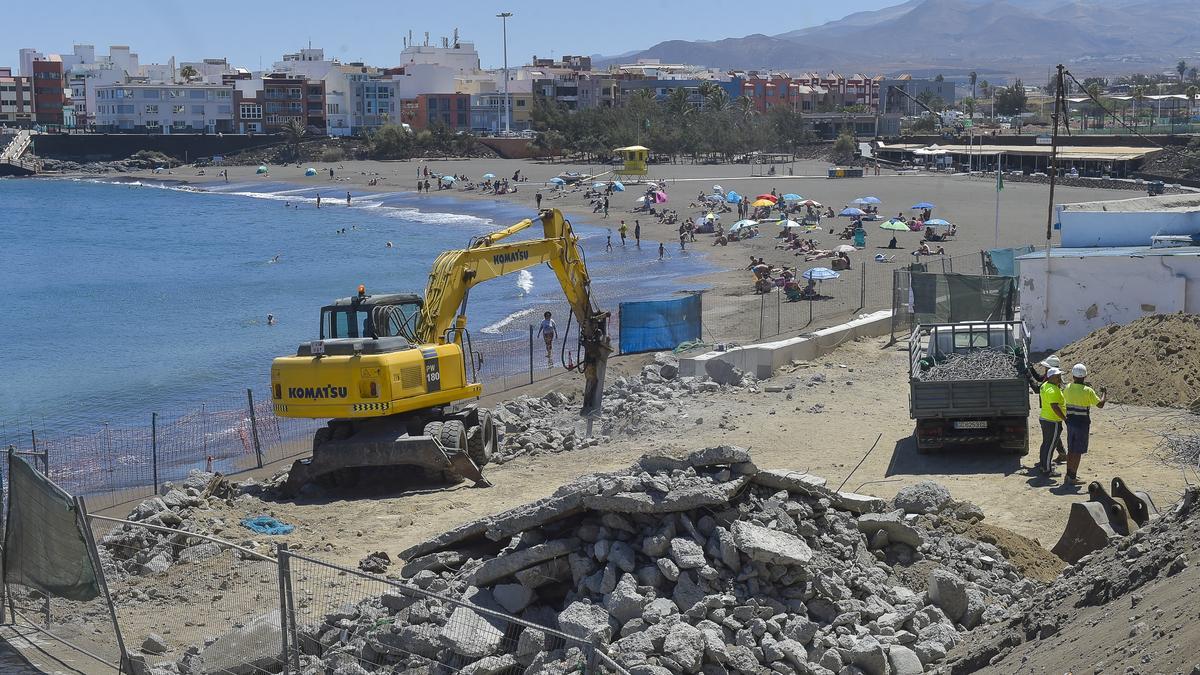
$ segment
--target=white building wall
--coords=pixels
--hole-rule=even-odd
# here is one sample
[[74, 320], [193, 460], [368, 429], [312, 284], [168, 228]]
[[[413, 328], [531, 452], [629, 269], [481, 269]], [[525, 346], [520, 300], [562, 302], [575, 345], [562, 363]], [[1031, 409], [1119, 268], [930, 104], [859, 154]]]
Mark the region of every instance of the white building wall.
[[1179, 312], [1200, 313], [1200, 254], [1194, 255], [1148, 255], [1140, 257], [1094, 256], [1078, 258], [1049, 258], [1049, 277], [1046, 257], [1019, 260], [1021, 314], [1031, 332], [1031, 349], [1037, 351], [1056, 350], [1107, 325], [1128, 323], [1147, 314]]
[[411, 64], [420, 64], [439, 65], [447, 67], [458, 73], [469, 73], [478, 72], [480, 68], [480, 61], [478, 53], [472, 42], [459, 42], [457, 47], [443, 47], [420, 45], [415, 45], [404, 48], [401, 54], [400, 65], [407, 67]]
[[454, 68], [442, 65], [430, 64], [405, 65], [403, 75], [393, 76], [397, 83], [397, 93], [402, 98], [415, 98], [418, 94], [441, 93], [456, 93], [456, 72]]
[[1153, 235], [1178, 235], [1200, 233], [1200, 209], [1193, 211], [1076, 211], [1059, 207], [1059, 220], [1061, 224], [1061, 241], [1064, 248], [1132, 246], [1148, 246]]
[[19, 52], [20, 68], [19, 75], [26, 77], [32, 77], [33, 74], [32, 63], [36, 60], [44, 58], [43, 54], [37, 50], [32, 48], [21, 48]]

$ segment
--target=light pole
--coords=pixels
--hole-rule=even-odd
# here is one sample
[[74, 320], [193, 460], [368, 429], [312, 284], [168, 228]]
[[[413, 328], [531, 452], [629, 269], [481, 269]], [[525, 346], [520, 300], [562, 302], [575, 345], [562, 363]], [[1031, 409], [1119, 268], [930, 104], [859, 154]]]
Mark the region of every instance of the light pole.
[[504, 71], [504, 129], [507, 135], [510, 131], [510, 111], [509, 88], [509, 74], [507, 60], [507, 36], [506, 25], [507, 19], [514, 15], [510, 12], [502, 12], [495, 15], [502, 20], [503, 49]]

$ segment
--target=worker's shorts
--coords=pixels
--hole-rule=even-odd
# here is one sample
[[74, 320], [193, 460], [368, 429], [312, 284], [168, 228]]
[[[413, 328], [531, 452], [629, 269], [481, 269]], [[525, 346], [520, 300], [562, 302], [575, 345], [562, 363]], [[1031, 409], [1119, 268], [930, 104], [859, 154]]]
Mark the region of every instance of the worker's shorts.
[[1086, 454], [1088, 450], [1088, 446], [1090, 433], [1090, 418], [1068, 416], [1066, 421], [1068, 453], [1073, 454]]

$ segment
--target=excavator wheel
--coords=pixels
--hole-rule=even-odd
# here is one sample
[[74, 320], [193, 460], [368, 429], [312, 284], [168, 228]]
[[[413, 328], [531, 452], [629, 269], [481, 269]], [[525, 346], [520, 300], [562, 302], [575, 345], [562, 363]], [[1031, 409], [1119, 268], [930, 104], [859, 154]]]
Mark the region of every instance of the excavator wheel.
[[497, 432], [493, 418], [490, 411], [483, 410], [478, 413], [479, 425], [468, 427], [467, 434], [467, 449], [468, 455], [476, 465], [481, 467], [489, 463], [497, 445]]

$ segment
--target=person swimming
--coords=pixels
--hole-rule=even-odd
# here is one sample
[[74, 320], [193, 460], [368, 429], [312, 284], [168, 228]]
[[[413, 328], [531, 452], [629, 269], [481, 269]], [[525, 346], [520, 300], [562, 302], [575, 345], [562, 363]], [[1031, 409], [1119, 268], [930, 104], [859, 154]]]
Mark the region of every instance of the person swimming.
[[280, 258], [281, 254], [276, 254], [270, 261], [270, 263], [278, 263]]
[[387, 241], [386, 243], [386, 247], [388, 248], [392, 248], [393, 247], [393, 243], [391, 241]]
[[267, 316], [267, 325], [272, 326], [276, 324], [276, 320], [274, 316], [274, 315], [269, 313]]

